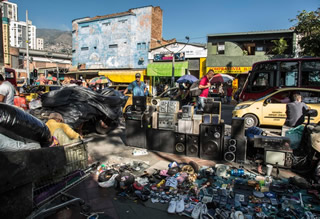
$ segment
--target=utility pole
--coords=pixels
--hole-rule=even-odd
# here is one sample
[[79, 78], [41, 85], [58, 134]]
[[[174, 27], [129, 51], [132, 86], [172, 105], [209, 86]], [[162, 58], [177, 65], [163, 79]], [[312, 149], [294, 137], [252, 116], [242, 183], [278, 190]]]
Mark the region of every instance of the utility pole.
[[26, 73], [27, 75], [27, 85], [30, 85], [30, 74], [29, 69], [30, 71], [29, 67], [30, 63], [29, 58], [29, 29], [28, 14], [28, 10], [26, 10], [26, 45], [27, 65]]
[[172, 72], [171, 83], [171, 87], [174, 87], [175, 77], [175, 54], [173, 51], [172, 56]]

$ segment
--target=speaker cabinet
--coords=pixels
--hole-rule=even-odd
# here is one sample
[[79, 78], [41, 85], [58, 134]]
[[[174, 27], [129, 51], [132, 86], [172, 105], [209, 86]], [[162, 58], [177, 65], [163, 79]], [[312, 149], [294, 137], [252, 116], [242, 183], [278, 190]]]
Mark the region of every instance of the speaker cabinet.
[[181, 133], [175, 133], [175, 139], [174, 154], [182, 155], [186, 155], [186, 135]]
[[231, 130], [231, 137], [234, 138], [243, 138], [245, 135], [245, 127], [244, 118], [233, 117], [232, 119]]
[[186, 135], [186, 156], [193, 157], [199, 157], [199, 136], [197, 135]]
[[126, 119], [125, 124], [126, 125], [125, 130], [126, 141], [126, 145], [131, 146], [142, 148], [147, 148], [147, 134], [146, 136], [147, 130], [147, 123], [142, 120], [136, 120]]
[[225, 136], [224, 139], [224, 155], [223, 157], [225, 161], [230, 162], [235, 162], [236, 158], [236, 147], [237, 141], [229, 136]]
[[174, 153], [175, 143], [175, 135], [174, 131], [165, 130], [155, 129], [148, 129], [147, 136], [147, 149], [153, 151], [157, 151], [169, 153]]
[[211, 124], [201, 124], [200, 127], [200, 158], [211, 160], [222, 160], [223, 148], [224, 128], [224, 124], [215, 125]]
[[220, 115], [221, 113], [221, 102], [219, 101], [212, 101], [214, 100], [210, 98], [206, 98], [205, 101], [205, 105], [203, 111], [203, 113], [213, 114], [217, 114]]

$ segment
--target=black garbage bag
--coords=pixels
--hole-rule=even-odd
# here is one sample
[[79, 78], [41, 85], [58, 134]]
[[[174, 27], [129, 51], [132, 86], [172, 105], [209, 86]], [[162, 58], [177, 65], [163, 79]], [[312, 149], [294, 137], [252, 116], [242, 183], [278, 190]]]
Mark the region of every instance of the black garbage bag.
[[21, 137], [35, 141], [40, 143], [41, 147], [47, 147], [51, 145], [52, 141], [50, 132], [47, 126], [40, 120], [17, 107], [6, 104], [0, 103], [0, 132], [5, 135], [13, 139], [21, 140]]
[[51, 112], [56, 112], [60, 113], [63, 117], [65, 122], [73, 128], [78, 128], [82, 124], [89, 121], [97, 121], [102, 120], [109, 124], [115, 124], [122, 115], [122, 108], [125, 104], [128, 98], [116, 90], [110, 89], [105, 89], [99, 94], [86, 88], [80, 87], [64, 87], [64, 88], [46, 93], [41, 96], [42, 106], [42, 113], [48, 114]]

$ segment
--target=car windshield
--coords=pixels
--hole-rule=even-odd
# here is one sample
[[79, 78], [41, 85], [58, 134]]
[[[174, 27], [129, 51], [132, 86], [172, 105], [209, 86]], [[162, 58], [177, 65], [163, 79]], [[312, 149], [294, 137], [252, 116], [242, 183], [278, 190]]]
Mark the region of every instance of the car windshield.
[[272, 94], [273, 94], [279, 90], [274, 90], [274, 91], [268, 94], [267, 94], [264, 96], [256, 100], [257, 101], [263, 100], [264, 99], [268, 96]]

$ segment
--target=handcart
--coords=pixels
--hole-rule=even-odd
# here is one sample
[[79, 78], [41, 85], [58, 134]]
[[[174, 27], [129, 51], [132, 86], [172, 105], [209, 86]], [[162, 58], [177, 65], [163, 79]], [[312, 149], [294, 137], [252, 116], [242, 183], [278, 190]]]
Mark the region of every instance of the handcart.
[[89, 177], [92, 171], [97, 167], [97, 163], [88, 166], [88, 158], [87, 147], [86, 143], [92, 140], [92, 138], [84, 140], [78, 142], [63, 146], [65, 151], [66, 157], [66, 164], [64, 168], [49, 178], [47, 177], [36, 182], [33, 182], [33, 210], [31, 214], [26, 218], [36, 218], [36, 219], [45, 217], [56, 212], [58, 210], [72, 204], [78, 203], [81, 209], [81, 212], [86, 213], [90, 212], [90, 206], [86, 204], [84, 200], [78, 198], [66, 193], [69, 190], [77, 185], [88, 177]]

